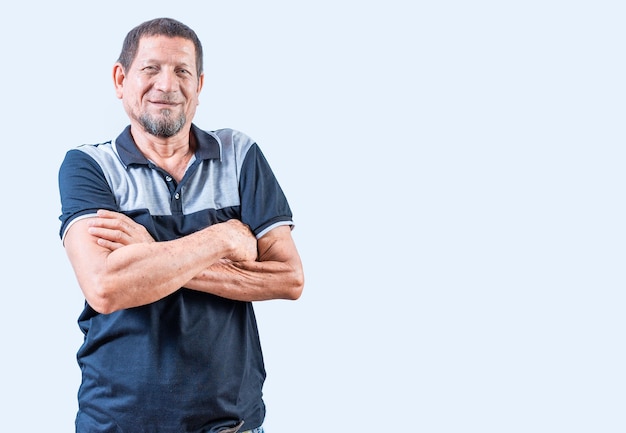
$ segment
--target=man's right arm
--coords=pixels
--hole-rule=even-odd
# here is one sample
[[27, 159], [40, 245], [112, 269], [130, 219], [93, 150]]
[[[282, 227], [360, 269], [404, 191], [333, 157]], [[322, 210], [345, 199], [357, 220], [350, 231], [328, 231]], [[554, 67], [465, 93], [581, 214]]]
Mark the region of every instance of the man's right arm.
[[94, 217], [75, 221], [65, 234], [64, 243], [66, 251], [86, 300], [93, 309], [101, 313], [109, 313], [122, 309], [149, 304], [165, 297], [176, 291], [204, 269], [223, 258], [234, 261], [255, 260], [257, 255], [257, 247], [256, 240], [247, 226], [236, 219], [210, 226], [190, 235], [174, 240], [162, 242], [145, 242], [133, 243], [115, 248], [102, 244], [102, 238], [92, 234]]

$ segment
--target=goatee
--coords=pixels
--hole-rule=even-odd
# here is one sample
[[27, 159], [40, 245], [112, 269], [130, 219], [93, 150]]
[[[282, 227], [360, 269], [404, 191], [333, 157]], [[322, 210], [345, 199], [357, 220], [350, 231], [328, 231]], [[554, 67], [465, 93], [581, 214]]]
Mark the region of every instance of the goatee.
[[176, 120], [169, 117], [171, 113], [169, 109], [161, 111], [162, 117], [156, 119], [147, 114], [140, 116], [139, 121], [144, 128], [148, 133], [157, 137], [168, 138], [178, 134], [186, 122], [186, 117], [183, 113]]

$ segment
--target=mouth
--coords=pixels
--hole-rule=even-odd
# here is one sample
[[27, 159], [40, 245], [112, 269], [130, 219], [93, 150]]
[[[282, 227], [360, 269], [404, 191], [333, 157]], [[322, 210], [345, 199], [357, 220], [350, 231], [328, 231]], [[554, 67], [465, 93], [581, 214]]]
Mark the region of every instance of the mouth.
[[171, 108], [176, 106], [180, 104], [177, 102], [170, 101], [166, 100], [152, 100], [148, 102], [153, 105], [165, 108]]
[[156, 92], [156, 93], [150, 95], [146, 95], [145, 98], [149, 104], [157, 106], [170, 108], [183, 103], [179, 99], [179, 95]]

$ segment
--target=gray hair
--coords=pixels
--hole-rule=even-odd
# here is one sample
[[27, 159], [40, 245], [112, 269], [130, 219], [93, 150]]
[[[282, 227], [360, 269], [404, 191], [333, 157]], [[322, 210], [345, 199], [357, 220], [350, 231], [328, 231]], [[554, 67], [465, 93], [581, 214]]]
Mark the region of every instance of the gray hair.
[[132, 29], [125, 37], [120, 55], [117, 61], [121, 64], [124, 70], [128, 70], [135, 58], [138, 50], [139, 43], [142, 37], [160, 36], [175, 37], [180, 37], [192, 41], [195, 47], [197, 73], [199, 78], [203, 71], [203, 52], [201, 43], [197, 35], [191, 28], [180, 22], [171, 18], [157, 18], [143, 23]]

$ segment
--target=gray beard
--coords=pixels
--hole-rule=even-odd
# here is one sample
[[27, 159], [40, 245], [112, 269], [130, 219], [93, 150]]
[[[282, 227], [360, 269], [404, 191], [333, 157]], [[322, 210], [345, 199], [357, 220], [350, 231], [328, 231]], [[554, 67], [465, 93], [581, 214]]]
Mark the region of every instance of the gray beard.
[[139, 117], [139, 121], [144, 128], [148, 133], [157, 137], [168, 138], [178, 134], [186, 122], [186, 117], [183, 113], [178, 119], [173, 119], [169, 117], [171, 111], [165, 110], [161, 113], [165, 116], [158, 119], [153, 118], [146, 114]]

